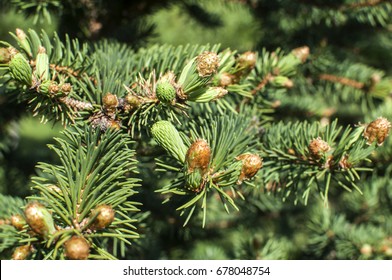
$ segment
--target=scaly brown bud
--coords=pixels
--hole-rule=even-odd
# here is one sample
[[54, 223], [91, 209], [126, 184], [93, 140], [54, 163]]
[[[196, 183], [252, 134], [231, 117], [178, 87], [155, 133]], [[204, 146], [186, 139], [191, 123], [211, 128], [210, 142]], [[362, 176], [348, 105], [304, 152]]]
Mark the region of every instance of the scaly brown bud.
[[193, 172], [195, 168], [196, 169], [200, 169], [203, 173], [206, 172], [210, 161], [211, 153], [211, 149], [208, 143], [203, 139], [197, 139], [196, 141], [192, 143], [188, 150], [186, 154], [186, 158], [185, 159], [187, 164], [188, 170], [188, 172]]
[[199, 74], [199, 76], [204, 77], [209, 76], [217, 72], [219, 65], [219, 59], [218, 55], [214, 52], [211, 52], [205, 51], [196, 58], [197, 64], [197, 70]]
[[104, 204], [97, 206], [94, 210], [93, 209], [90, 217], [93, 218], [95, 217], [94, 222], [92, 223], [90, 228], [94, 230], [101, 230], [108, 227], [114, 221], [115, 213], [114, 209], [109, 205]]
[[70, 83], [64, 83], [61, 87], [61, 91], [66, 94], [70, 93], [72, 89], [72, 87]]
[[26, 219], [26, 221], [31, 228], [34, 232], [45, 237], [49, 235], [49, 234], [53, 234], [56, 230], [54, 226], [53, 217], [46, 208], [46, 207], [41, 204], [37, 202], [30, 202], [26, 207], [24, 212]]
[[115, 109], [118, 105], [118, 99], [116, 95], [109, 93], [107, 93], [103, 98], [102, 100], [103, 104], [106, 109]]
[[312, 157], [315, 159], [319, 159], [327, 152], [331, 149], [327, 142], [324, 141], [319, 137], [316, 138], [310, 141], [308, 148]]
[[291, 53], [299, 59], [303, 64], [306, 61], [310, 53], [310, 50], [308, 46], [304, 46], [300, 47], [293, 49]]
[[20, 215], [18, 214], [14, 214], [16, 215], [11, 216], [11, 222], [12, 226], [14, 226], [17, 230], [21, 231], [26, 224], [26, 222], [24, 218]]
[[379, 146], [383, 144], [386, 138], [389, 134], [390, 128], [391, 128], [391, 124], [386, 118], [380, 117], [368, 124], [364, 131], [363, 135], [367, 141], [367, 144], [372, 144], [375, 140]]
[[28, 257], [31, 252], [31, 245], [23, 245], [25, 246], [20, 246], [15, 249], [12, 255], [12, 260], [24, 260]]
[[90, 251], [90, 246], [89, 244], [83, 237], [79, 236], [72, 236], [64, 245], [65, 251], [65, 255], [68, 259], [75, 260], [85, 260], [88, 258]]
[[241, 183], [242, 181], [250, 179], [255, 176], [258, 171], [262, 168], [262, 158], [261, 158], [256, 154], [243, 154], [241, 155], [236, 157], [237, 160], [241, 160], [243, 162], [241, 171], [240, 176], [237, 183]]

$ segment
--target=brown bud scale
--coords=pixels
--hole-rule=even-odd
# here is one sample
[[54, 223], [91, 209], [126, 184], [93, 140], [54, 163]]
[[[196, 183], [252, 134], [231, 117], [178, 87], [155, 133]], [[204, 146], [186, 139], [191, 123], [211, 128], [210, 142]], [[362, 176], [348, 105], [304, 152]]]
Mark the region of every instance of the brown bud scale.
[[198, 139], [193, 143], [192, 143], [188, 150], [186, 154], [186, 160], [188, 168], [188, 172], [192, 172], [195, 169], [199, 169], [204, 172], [207, 170], [210, 161], [211, 153], [211, 149], [208, 143], [203, 139]]
[[238, 65], [242, 68], [251, 69], [253, 69], [256, 63], [256, 59], [257, 57], [255, 52], [247, 51], [239, 56], [237, 60]]
[[24, 218], [20, 215], [18, 214], [14, 214], [16, 215], [11, 216], [11, 225], [15, 227], [17, 230], [21, 231], [26, 224], [26, 222]]
[[380, 117], [368, 124], [364, 131], [363, 135], [367, 141], [367, 142], [370, 146], [375, 140], [379, 146], [383, 144], [389, 133], [391, 126], [391, 124], [386, 118]]
[[217, 70], [219, 66], [219, 58], [217, 54], [213, 52], [211, 52], [205, 51], [196, 58], [197, 64], [197, 70], [199, 74], [199, 76], [204, 77], [209, 76], [217, 72]]
[[310, 50], [308, 46], [304, 46], [300, 47], [293, 49], [291, 53], [299, 59], [303, 64], [306, 61], [310, 53]]
[[330, 150], [331, 148], [328, 144], [328, 143], [324, 141], [319, 137], [318, 137], [312, 140], [311, 141], [308, 147], [309, 150], [311, 155], [314, 159], [320, 159], [322, 156], [324, 154]]
[[243, 163], [239, 179], [238, 178], [238, 183], [241, 183], [242, 181], [250, 179], [255, 176], [258, 171], [262, 168], [262, 158], [261, 158], [256, 154], [243, 154], [235, 158], [238, 160], [241, 160]]
[[114, 221], [115, 213], [114, 209], [109, 205], [104, 204], [96, 207], [92, 212], [92, 216], [93, 216], [97, 215], [94, 221], [91, 226], [91, 229], [96, 230], [101, 230], [107, 228]]
[[23, 245], [25, 246], [20, 246], [15, 249], [12, 255], [11, 259], [14, 260], [24, 260], [28, 257], [31, 252], [31, 246], [29, 245]]

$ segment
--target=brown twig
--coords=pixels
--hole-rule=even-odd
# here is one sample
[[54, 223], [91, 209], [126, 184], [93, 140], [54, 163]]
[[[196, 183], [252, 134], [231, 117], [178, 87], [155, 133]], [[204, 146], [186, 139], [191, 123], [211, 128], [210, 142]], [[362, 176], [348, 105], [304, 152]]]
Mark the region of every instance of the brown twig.
[[255, 95], [259, 90], [263, 89], [266, 85], [271, 79], [273, 77], [272, 74], [268, 73], [261, 81], [257, 86], [256, 88], [251, 91], [252, 95]]
[[337, 83], [359, 89], [363, 89], [365, 86], [366, 85], [362, 82], [358, 82], [358, 81], [347, 78], [329, 74], [321, 74], [319, 77], [320, 80], [324, 80], [332, 82]]

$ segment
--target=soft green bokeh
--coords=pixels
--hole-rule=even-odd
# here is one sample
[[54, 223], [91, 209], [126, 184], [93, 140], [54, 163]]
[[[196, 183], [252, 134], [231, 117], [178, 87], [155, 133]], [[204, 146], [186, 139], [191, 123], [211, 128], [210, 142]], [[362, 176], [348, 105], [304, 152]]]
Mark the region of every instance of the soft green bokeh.
[[239, 3], [224, 3], [220, 0], [215, 0], [211, 1], [198, 1], [208, 12], [216, 15], [222, 22], [222, 26], [211, 28], [206, 28], [192, 18], [179, 6], [173, 6], [169, 9], [161, 10], [154, 14], [151, 18], [156, 27], [156, 37], [152, 38], [151, 43], [166, 43], [175, 45], [188, 44], [204, 44], [208, 43], [213, 44], [220, 43], [223, 48], [228, 47], [242, 51], [253, 49], [261, 34], [256, 22], [251, 13], [246, 6]]
[[23, 13], [19, 13], [13, 10], [9, 11], [0, 11], [0, 41], [14, 42], [9, 32], [15, 32], [16, 28], [19, 28], [25, 30], [25, 32], [30, 28], [38, 31], [44, 29], [48, 34], [52, 34], [57, 28], [57, 21], [53, 16], [51, 24], [50, 24], [45, 21], [40, 21], [36, 24], [33, 23], [33, 17], [27, 18]]

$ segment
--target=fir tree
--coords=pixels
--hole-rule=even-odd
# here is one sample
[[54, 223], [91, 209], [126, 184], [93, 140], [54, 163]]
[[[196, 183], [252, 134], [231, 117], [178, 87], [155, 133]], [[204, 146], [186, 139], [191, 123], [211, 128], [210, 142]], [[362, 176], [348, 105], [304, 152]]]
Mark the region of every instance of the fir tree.
[[[0, 162], [3, 172], [7, 170], [7, 156], [12, 150], [12, 135], [6, 132], [24, 110], [44, 122], [63, 125], [61, 136], [48, 146], [55, 160], [37, 163], [27, 197], [0, 193], [0, 256], [6, 259], [166, 259], [390, 259], [392, 255], [392, 196], [391, 171], [392, 143], [388, 137], [391, 127], [391, 66], [383, 61], [389, 54], [385, 51], [391, 44], [390, 30], [392, 5], [389, 1], [218, 1], [219, 5], [241, 5], [250, 11], [249, 15], [266, 27], [256, 50], [237, 50], [216, 45], [143, 45], [143, 40], [112, 29], [123, 16], [111, 19], [104, 1], [12, 1], [13, 6], [46, 22], [61, 13], [59, 33], [49, 34], [44, 31], [18, 29], [11, 34], [14, 39], [0, 42], [0, 97], [1, 113]], [[221, 25], [220, 17], [196, 1], [178, 1], [181, 9], [208, 26]], [[119, 1], [110, 12], [133, 11], [134, 1]], [[145, 1], [146, 7], [140, 14], [173, 1]], [[72, 28], [66, 30], [62, 23], [79, 14], [85, 15], [72, 22]], [[138, 42], [130, 45], [117, 41], [103, 39], [109, 34], [121, 41]], [[135, 26], [145, 19], [141, 17], [126, 23]], [[363, 35], [372, 32], [365, 40]]]

